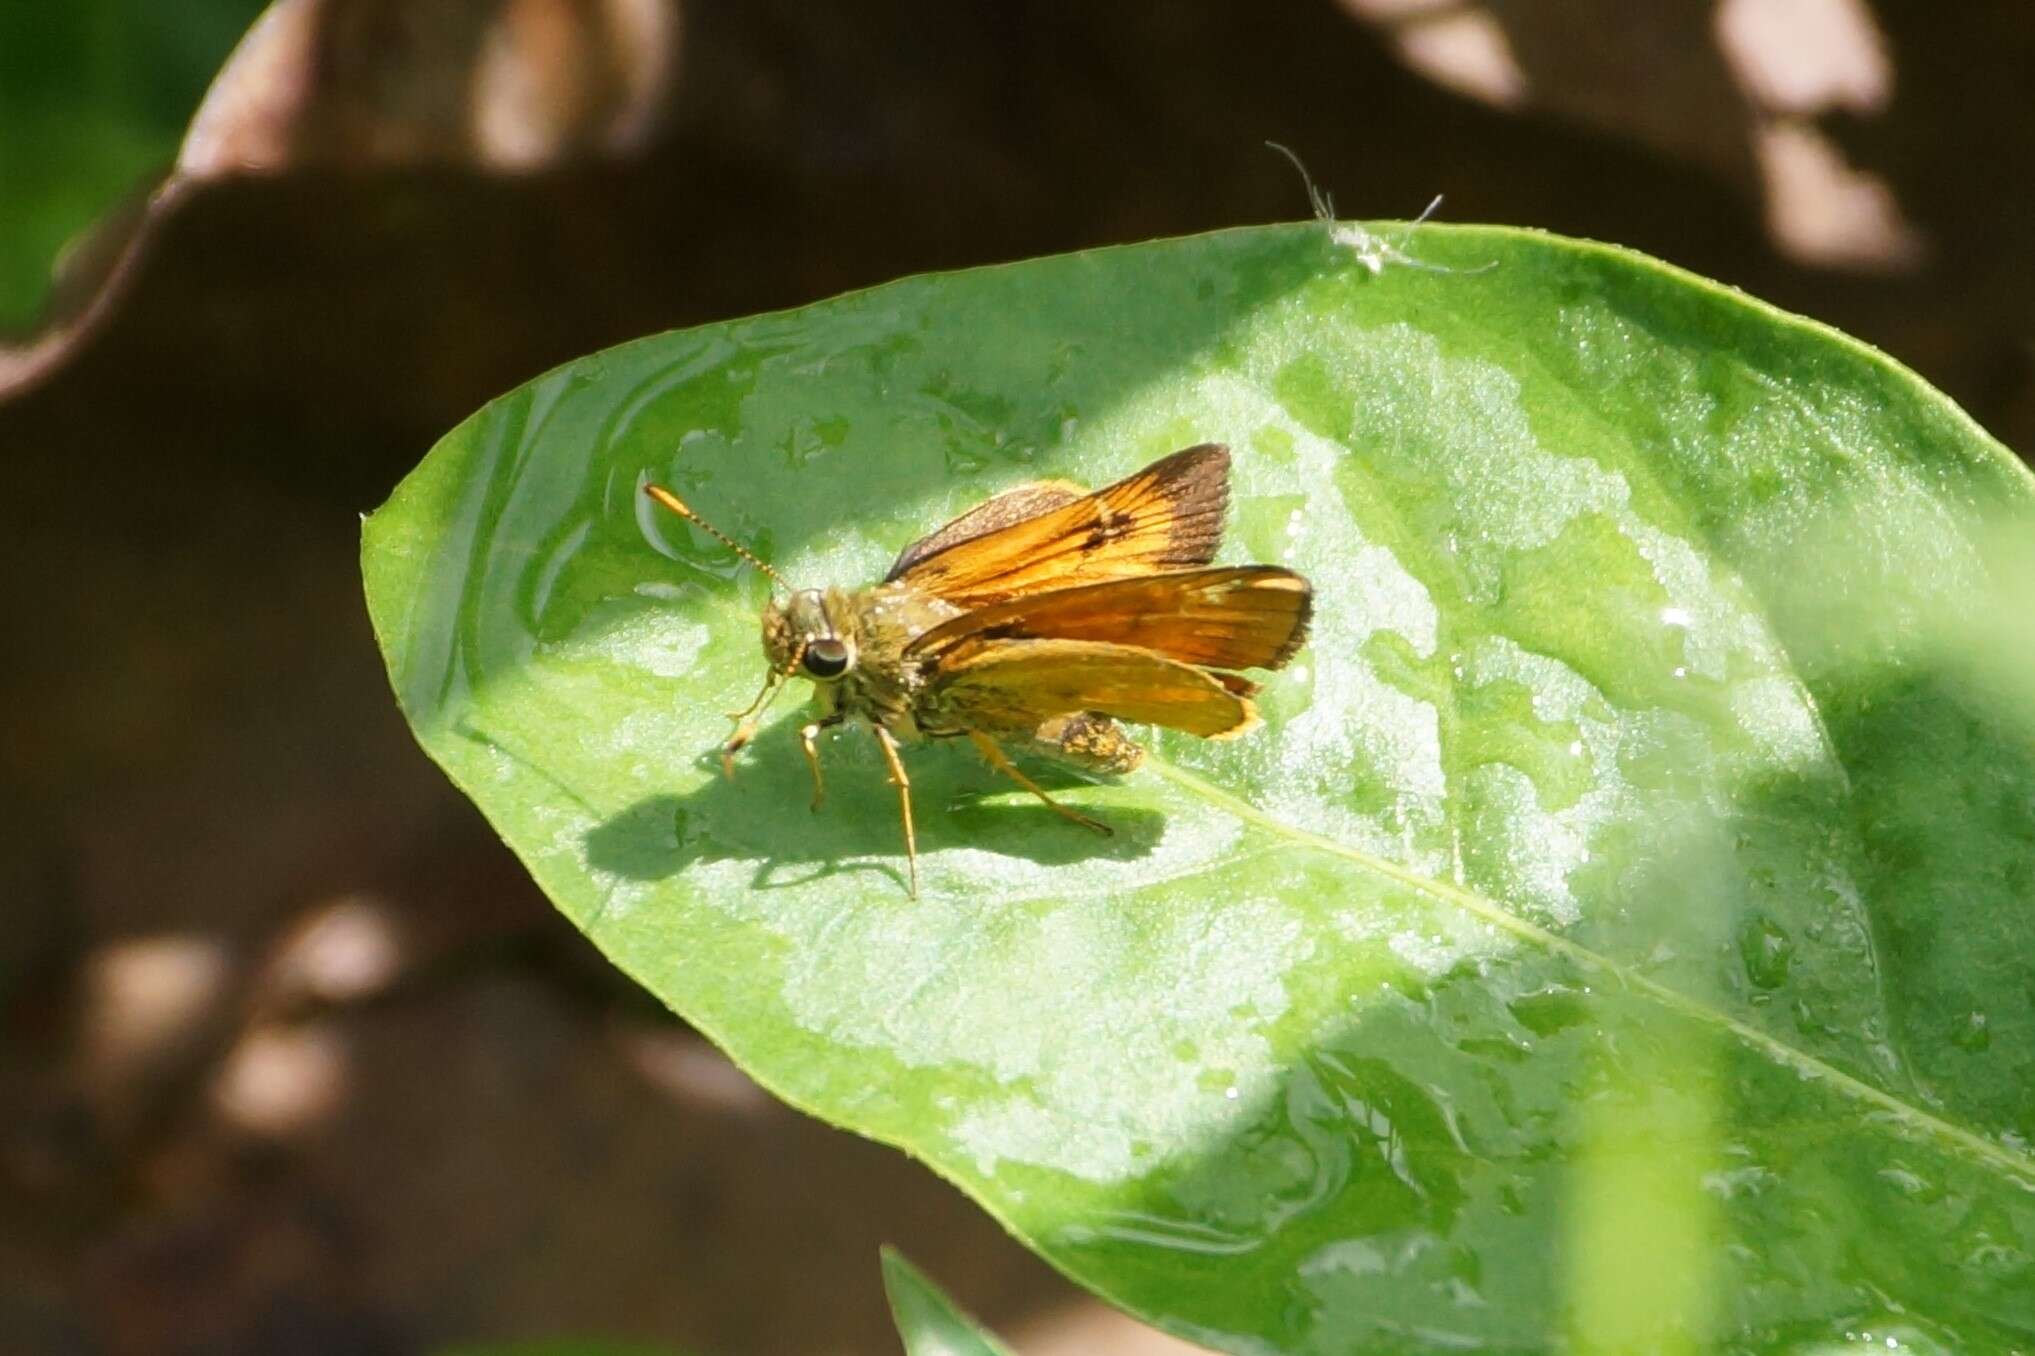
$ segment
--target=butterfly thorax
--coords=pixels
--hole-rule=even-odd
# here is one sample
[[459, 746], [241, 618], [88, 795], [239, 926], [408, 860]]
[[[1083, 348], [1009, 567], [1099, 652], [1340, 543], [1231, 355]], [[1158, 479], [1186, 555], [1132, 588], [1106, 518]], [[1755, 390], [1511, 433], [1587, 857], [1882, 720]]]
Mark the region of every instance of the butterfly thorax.
[[915, 717], [924, 678], [919, 666], [906, 660], [904, 652], [911, 641], [925, 631], [962, 613], [959, 607], [906, 585], [892, 583], [856, 591], [830, 590], [830, 598], [844, 616], [851, 618], [859, 660], [838, 685], [840, 706], [851, 716], [863, 716], [908, 739], [920, 733]]

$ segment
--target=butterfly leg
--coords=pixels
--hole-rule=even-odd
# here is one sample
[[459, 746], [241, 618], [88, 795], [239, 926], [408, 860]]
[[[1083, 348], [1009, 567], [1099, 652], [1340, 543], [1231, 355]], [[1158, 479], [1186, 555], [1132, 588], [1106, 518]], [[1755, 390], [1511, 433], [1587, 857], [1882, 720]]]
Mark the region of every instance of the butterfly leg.
[[814, 794], [810, 808], [816, 813], [824, 803], [825, 791], [822, 769], [816, 745], [816, 736], [821, 730], [841, 724], [846, 717], [838, 712], [830, 716], [806, 724], [799, 732], [803, 752], [811, 770], [814, 784]]
[[736, 728], [722, 749], [724, 774], [731, 781], [734, 774], [733, 756], [751, 741], [760, 722], [762, 712], [783, 685], [784, 677], [774, 673], [767, 676], [763, 686], [748, 708], [738, 713], [729, 713], [729, 718], [736, 723]]
[[881, 748], [888, 767], [892, 784], [898, 789], [908, 858], [909, 886], [911, 897], [916, 899], [918, 894], [918, 882], [916, 866], [916, 842], [910, 794], [910, 784], [899, 756], [896, 740], [880, 723], [872, 726]]
[[969, 737], [991, 767], [1007, 775], [1061, 816], [1106, 836], [1113, 834], [1113, 830], [1107, 825], [1058, 803], [1047, 792], [1012, 763], [995, 739], [978, 730], [969, 730]]

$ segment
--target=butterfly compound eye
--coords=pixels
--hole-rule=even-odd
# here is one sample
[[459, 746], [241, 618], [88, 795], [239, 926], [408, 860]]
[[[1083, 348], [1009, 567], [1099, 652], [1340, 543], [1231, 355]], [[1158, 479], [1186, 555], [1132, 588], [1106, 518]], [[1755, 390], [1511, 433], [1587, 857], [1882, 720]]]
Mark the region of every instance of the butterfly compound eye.
[[836, 639], [819, 639], [811, 642], [806, 646], [800, 663], [806, 673], [815, 678], [826, 679], [838, 677], [849, 668], [849, 653], [844, 643]]

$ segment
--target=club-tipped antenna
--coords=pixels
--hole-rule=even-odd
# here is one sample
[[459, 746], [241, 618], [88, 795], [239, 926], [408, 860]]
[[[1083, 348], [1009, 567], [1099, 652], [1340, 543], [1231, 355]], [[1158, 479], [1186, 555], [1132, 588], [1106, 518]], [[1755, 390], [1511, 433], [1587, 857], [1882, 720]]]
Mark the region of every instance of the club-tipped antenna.
[[644, 491], [651, 499], [677, 515], [689, 521], [718, 540], [787, 591], [791, 591], [790, 584], [769, 565], [744, 546], [704, 519], [670, 490], [655, 484], [645, 484]]

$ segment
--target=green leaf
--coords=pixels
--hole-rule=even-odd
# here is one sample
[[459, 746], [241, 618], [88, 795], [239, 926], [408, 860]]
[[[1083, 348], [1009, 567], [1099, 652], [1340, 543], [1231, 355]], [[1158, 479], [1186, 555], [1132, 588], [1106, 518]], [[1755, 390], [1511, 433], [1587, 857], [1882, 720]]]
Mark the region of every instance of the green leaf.
[[[1963, 658], [2017, 607], [1992, 552], [2035, 526], [2028, 472], [1909, 372], [1845, 338], [1630, 253], [1516, 230], [1425, 229], [1417, 253], [1459, 271], [1362, 266], [1350, 233], [1314, 225], [1245, 230], [905, 281], [799, 311], [660, 336], [571, 363], [493, 404], [449, 435], [365, 528], [367, 596], [398, 695], [421, 740], [592, 941], [788, 1102], [924, 1158], [1070, 1276], [1176, 1332], [1229, 1351], [1803, 1350], [1852, 1339], [1964, 1350], [2035, 1343], [2034, 753], [2025, 673]], [[874, 581], [900, 546], [990, 492], [1039, 475], [1101, 482], [1202, 439], [1233, 446], [1238, 494], [1224, 559], [1288, 562], [1318, 585], [1313, 646], [1267, 685], [1264, 729], [1226, 744], [1160, 734], [1146, 768], [1115, 784], [1059, 778], [1066, 799], [1116, 826], [1106, 841], [1059, 821], [948, 743], [908, 750], [923, 853], [923, 897], [905, 896], [895, 802], [866, 733], [826, 744], [832, 801], [814, 816], [792, 713], [781, 711], [725, 781], [714, 750], [763, 675], [755, 626], [767, 584], [713, 540], [647, 506], [636, 487], [655, 478], [804, 584]]]
[[1009, 1349], [969, 1318], [928, 1278], [895, 1250], [885, 1247], [881, 1256], [885, 1289], [907, 1356], [1010, 1356]]

